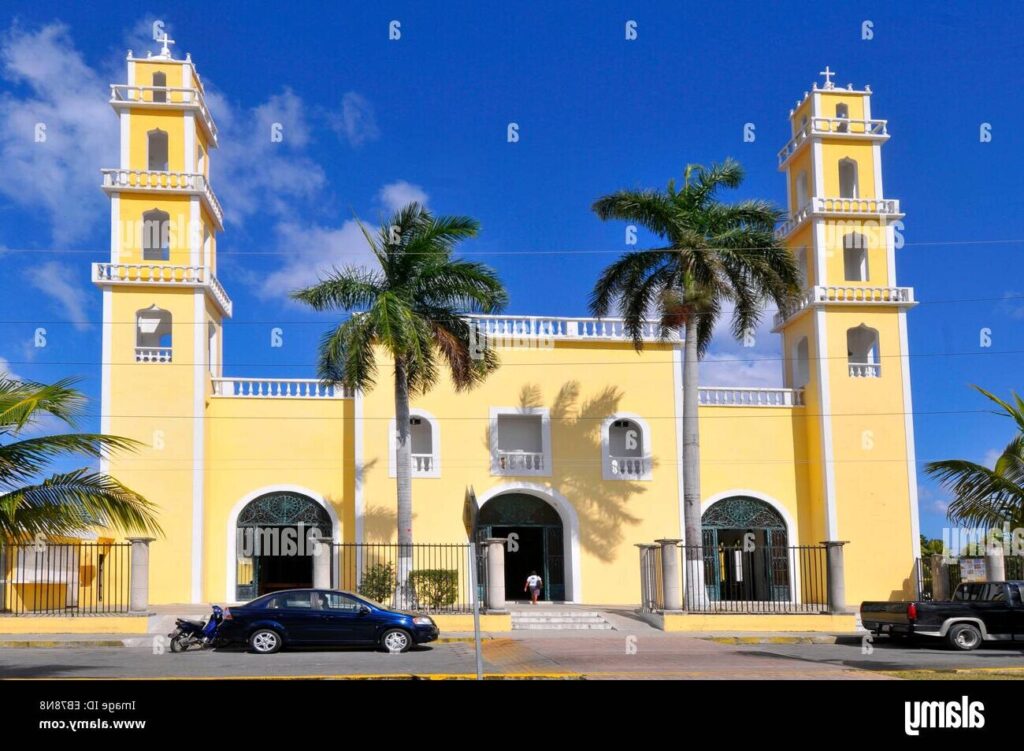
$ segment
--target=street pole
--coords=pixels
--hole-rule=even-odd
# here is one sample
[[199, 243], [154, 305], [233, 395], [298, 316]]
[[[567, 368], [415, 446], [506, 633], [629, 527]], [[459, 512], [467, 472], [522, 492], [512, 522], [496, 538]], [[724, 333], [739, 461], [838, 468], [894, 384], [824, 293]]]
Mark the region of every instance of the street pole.
[[483, 668], [479, 604], [479, 593], [477, 581], [477, 574], [478, 556], [477, 543], [471, 541], [470, 546], [471, 559], [470, 564], [470, 581], [472, 597], [473, 611], [475, 652], [477, 680], [483, 680]]

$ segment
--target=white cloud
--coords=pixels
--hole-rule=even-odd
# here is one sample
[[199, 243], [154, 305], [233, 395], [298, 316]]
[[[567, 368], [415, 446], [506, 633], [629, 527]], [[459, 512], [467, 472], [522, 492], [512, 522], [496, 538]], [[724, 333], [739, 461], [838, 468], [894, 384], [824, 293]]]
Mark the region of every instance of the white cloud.
[[992, 448], [987, 451], [982, 459], [981, 464], [990, 469], [994, 468], [996, 462], [1003, 453], [1001, 449]]
[[388, 211], [393, 212], [399, 210], [409, 203], [416, 202], [423, 206], [427, 204], [428, 196], [422, 187], [403, 180], [398, 181], [384, 185], [381, 189], [378, 196], [379, 200]]
[[783, 386], [783, 363], [781, 359], [781, 337], [771, 332], [771, 310], [764, 313], [758, 326], [753, 333], [752, 346], [747, 346], [734, 338], [731, 329], [732, 309], [723, 311], [715, 327], [711, 345], [701, 365], [701, 385], [731, 387], [752, 387], [773, 388]]
[[[306, 225], [291, 221], [279, 223], [276, 228], [276, 243], [284, 262], [282, 266], [257, 282], [259, 296], [265, 299], [284, 298], [291, 292], [313, 284], [334, 270], [350, 267], [377, 267], [363, 233], [355, 220], [347, 220], [339, 227], [327, 227], [315, 224]], [[425, 206], [428, 200], [428, 194], [419, 186], [400, 180], [383, 186], [376, 197], [388, 211], [393, 211], [414, 200]], [[365, 229], [376, 234], [378, 226], [364, 222]]]
[[24, 380], [21, 376], [14, 372], [9, 366], [9, 362], [6, 358], [0, 357], [0, 378], [3, 378], [19, 380]]
[[[374, 262], [365, 239], [355, 220], [348, 220], [340, 227], [305, 226], [293, 223], [284, 223], [277, 226], [278, 245], [285, 259], [284, 265], [263, 279], [257, 291], [262, 298], [286, 298], [290, 292], [314, 284], [321, 278], [334, 270], [352, 266], [366, 266]], [[374, 232], [376, 227], [366, 226], [369, 231]]]
[[341, 106], [341, 112], [330, 117], [331, 126], [339, 136], [345, 138], [351, 146], [358, 147], [369, 141], [376, 140], [380, 135], [373, 106], [365, 97], [355, 91], [349, 91], [343, 95]]
[[107, 104], [107, 82], [83, 61], [63, 24], [51, 24], [31, 33], [16, 25], [0, 37], [0, 75], [24, 92], [0, 94], [0, 162], [4, 164], [0, 192], [18, 206], [49, 215], [54, 242], [62, 244], [84, 238], [103, 216], [106, 202], [99, 188], [99, 168], [117, 164], [117, 120]]
[[26, 271], [26, 278], [32, 286], [51, 298], [62, 308], [64, 313], [72, 323], [75, 329], [81, 331], [91, 328], [86, 310], [89, 299], [84, 286], [76, 284], [76, 278], [68, 274], [65, 265], [55, 261], [50, 261], [37, 266], [31, 266]]
[[248, 111], [236, 111], [225, 98], [208, 88], [207, 101], [218, 127], [219, 148], [211, 156], [211, 182], [223, 202], [228, 219], [237, 222], [258, 212], [268, 212], [276, 215], [293, 213], [296, 201], [312, 202], [326, 185], [326, 177], [321, 166], [301, 152], [312, 140], [306, 116], [306, 106], [301, 98], [287, 89]]

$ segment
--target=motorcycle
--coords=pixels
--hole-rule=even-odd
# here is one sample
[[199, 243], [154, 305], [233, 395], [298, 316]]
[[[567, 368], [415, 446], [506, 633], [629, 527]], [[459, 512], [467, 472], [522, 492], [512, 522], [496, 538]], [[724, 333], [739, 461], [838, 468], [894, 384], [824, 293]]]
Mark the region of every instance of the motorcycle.
[[176, 620], [176, 630], [169, 634], [171, 651], [177, 653], [186, 651], [191, 647], [198, 645], [203, 649], [217, 645], [217, 634], [223, 619], [223, 609], [216, 605], [212, 605], [212, 613], [206, 622], [195, 620], [180, 618]]

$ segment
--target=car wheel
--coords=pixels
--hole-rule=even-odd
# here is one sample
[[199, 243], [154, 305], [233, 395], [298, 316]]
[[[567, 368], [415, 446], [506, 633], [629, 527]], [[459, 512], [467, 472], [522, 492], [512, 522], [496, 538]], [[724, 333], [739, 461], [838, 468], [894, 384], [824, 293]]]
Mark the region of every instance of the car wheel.
[[947, 634], [947, 641], [952, 648], [959, 651], [970, 651], [979, 647], [982, 641], [982, 635], [980, 631], [976, 626], [969, 624], [956, 624], [950, 628]]
[[381, 646], [386, 651], [394, 653], [402, 653], [406, 652], [411, 648], [413, 641], [411, 635], [403, 629], [390, 629], [383, 634], [381, 638]]
[[281, 648], [283, 644], [281, 636], [275, 630], [266, 628], [257, 630], [250, 636], [249, 643], [250, 648], [255, 652], [261, 654], [272, 654], [278, 652]]

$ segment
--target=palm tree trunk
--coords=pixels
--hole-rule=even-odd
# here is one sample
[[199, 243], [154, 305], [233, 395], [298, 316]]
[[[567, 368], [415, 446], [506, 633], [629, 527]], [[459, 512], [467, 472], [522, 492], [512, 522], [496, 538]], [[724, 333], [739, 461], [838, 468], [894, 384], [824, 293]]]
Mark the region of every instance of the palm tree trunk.
[[693, 315], [688, 318], [685, 327], [683, 374], [683, 448], [684, 516], [685, 602], [684, 607], [688, 610], [703, 608], [707, 598], [704, 579], [702, 547], [699, 428], [698, 417], [699, 364], [698, 347], [698, 316]]
[[399, 608], [408, 608], [413, 606], [414, 594], [411, 590], [410, 575], [412, 568], [412, 497], [411, 474], [411, 444], [408, 376], [404, 361], [396, 357], [395, 370], [396, 455], [395, 459], [397, 499], [397, 526], [399, 550], [397, 575], [396, 579], [395, 606]]

